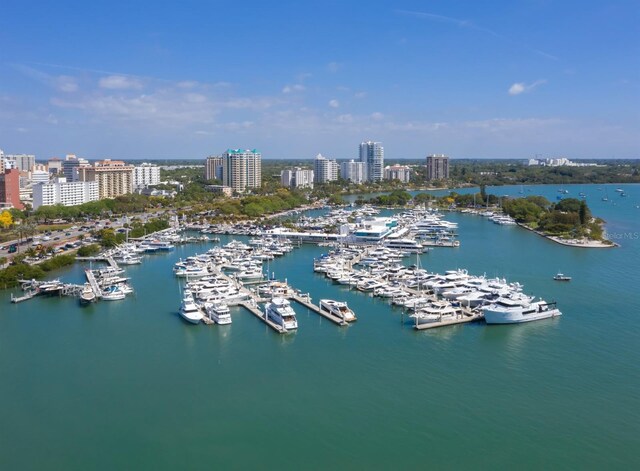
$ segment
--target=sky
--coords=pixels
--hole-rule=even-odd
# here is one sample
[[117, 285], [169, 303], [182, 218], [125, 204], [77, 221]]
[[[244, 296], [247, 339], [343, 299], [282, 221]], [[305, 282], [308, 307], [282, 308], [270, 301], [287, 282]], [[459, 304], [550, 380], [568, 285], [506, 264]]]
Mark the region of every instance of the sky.
[[58, 1], [5, 1], [0, 13], [0, 148], [6, 153], [31, 153], [41, 160], [70, 153], [87, 158], [201, 158], [233, 148], [259, 148], [264, 158], [312, 158], [318, 153], [338, 159], [358, 157], [358, 144], [364, 140], [382, 141], [386, 160], [421, 157], [440, 152], [455, 158], [640, 158], [640, 2], [615, 0], [424, 1], [179, 1]]

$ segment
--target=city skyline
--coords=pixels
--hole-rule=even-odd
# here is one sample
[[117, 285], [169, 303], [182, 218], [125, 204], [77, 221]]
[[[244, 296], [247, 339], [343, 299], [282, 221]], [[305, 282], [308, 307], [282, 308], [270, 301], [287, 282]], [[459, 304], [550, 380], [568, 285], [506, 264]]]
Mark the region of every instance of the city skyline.
[[[357, 142], [383, 141], [388, 159], [420, 159], [431, 153], [444, 153], [454, 158], [531, 158], [537, 154], [579, 159], [640, 157], [640, 75], [637, 68], [640, 45], [634, 26], [640, 12], [631, 2], [581, 2], [579, 9], [567, 2], [495, 2], [489, 7], [477, 3], [442, 4], [435, 2], [379, 2], [364, 9], [356, 2], [329, 3], [330, 7], [291, 4], [265, 5], [254, 1], [228, 5], [191, 2], [178, 5], [141, 4], [133, 11], [121, 2], [98, 5], [63, 1], [54, 5], [44, 2], [8, 4], [0, 23], [4, 47], [0, 68], [0, 147], [8, 154], [35, 154], [39, 161], [72, 153], [91, 159], [197, 159], [230, 148], [259, 148], [265, 159], [311, 159], [319, 152], [340, 159], [357, 159]], [[231, 24], [241, 24], [250, 35], [228, 35]]]

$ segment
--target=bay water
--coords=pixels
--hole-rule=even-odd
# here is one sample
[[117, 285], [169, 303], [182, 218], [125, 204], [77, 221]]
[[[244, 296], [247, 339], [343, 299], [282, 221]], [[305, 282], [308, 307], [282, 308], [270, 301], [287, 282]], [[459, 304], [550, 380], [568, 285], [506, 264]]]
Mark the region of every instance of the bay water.
[[[465, 469], [492, 468], [618, 469], [639, 468], [640, 422], [640, 307], [640, 185], [623, 185], [628, 197], [620, 197], [612, 185], [574, 185], [568, 197], [584, 191], [594, 214], [607, 220], [606, 233], [621, 246], [613, 249], [566, 248], [518, 227], [497, 225], [481, 217], [451, 212], [446, 218], [459, 223], [460, 248], [438, 248], [420, 256], [421, 266], [436, 272], [460, 268], [525, 284], [525, 292], [556, 301], [564, 316], [523, 325], [489, 326], [479, 323], [416, 332], [402, 312], [380, 299], [336, 285], [312, 271], [312, 260], [329, 249], [306, 245], [270, 263], [267, 269], [317, 300], [324, 297], [347, 301], [359, 320], [348, 328], [338, 327], [293, 303], [299, 322], [298, 332], [280, 336], [242, 308], [232, 308], [232, 326], [190, 326], [179, 317], [180, 287], [170, 268], [180, 258], [206, 251], [212, 244], [182, 245], [171, 253], [146, 256], [142, 265], [125, 268], [136, 293], [125, 300], [82, 307], [72, 298], [38, 298], [16, 305], [9, 303], [10, 291], [0, 291], [0, 469], [409, 469], [430, 467]], [[85, 264], [55, 274], [65, 281], [83, 283]], [[556, 199], [557, 186], [530, 186], [523, 191]], [[516, 196], [524, 187], [516, 186], [486, 190]], [[568, 283], [554, 282], [551, 277], [560, 270], [574, 279]]]

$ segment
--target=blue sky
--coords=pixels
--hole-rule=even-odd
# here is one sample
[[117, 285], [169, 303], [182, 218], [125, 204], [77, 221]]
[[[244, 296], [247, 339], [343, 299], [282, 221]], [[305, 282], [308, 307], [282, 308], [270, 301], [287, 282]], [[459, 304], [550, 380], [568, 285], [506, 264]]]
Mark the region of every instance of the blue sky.
[[430, 153], [445, 153], [454, 158], [517, 158], [566, 156], [572, 158], [640, 158], [640, 3], [636, 1], [563, 1], [541, 0], [507, 1], [248, 2], [244, 1], [98, 2], [62, 1], [5, 2], [0, 15], [0, 147], [7, 153], [35, 153], [39, 160], [72, 152], [87, 158], [200, 158], [232, 147], [259, 148], [265, 158], [311, 158], [318, 153], [338, 158], [355, 158], [361, 140], [382, 140], [386, 158], [420, 158]]

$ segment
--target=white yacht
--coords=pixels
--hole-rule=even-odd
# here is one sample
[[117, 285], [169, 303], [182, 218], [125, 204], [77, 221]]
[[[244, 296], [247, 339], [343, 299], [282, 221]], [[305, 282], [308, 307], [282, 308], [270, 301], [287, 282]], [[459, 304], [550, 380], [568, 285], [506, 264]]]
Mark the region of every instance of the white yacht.
[[125, 299], [126, 295], [118, 286], [113, 286], [103, 291], [102, 295], [102, 299], [108, 301]]
[[180, 308], [179, 312], [182, 318], [188, 322], [194, 324], [198, 324], [202, 320], [203, 316], [199, 308], [195, 303], [192, 294], [189, 290], [185, 290], [182, 302]]
[[230, 311], [228, 307], [225, 303], [219, 301], [217, 302], [205, 303], [204, 307], [206, 312], [208, 316], [218, 324], [222, 325], [231, 324], [232, 322]]
[[401, 250], [406, 251], [412, 253], [420, 253], [424, 252], [424, 248], [422, 244], [412, 239], [402, 238], [397, 239], [389, 239], [384, 242], [384, 246], [388, 248]]
[[548, 303], [542, 300], [535, 302], [528, 302], [524, 300], [504, 298], [500, 298], [492, 304], [482, 308], [484, 313], [485, 320], [487, 324], [503, 324], [520, 323], [560, 316], [562, 314], [557, 308], [555, 303]]
[[205, 276], [209, 275], [207, 267], [203, 266], [189, 266], [184, 269], [180, 269], [174, 272], [176, 277], [182, 277], [190, 279], [194, 279], [201, 278]]
[[90, 284], [89, 283], [85, 283], [84, 288], [81, 293], [80, 298], [80, 303], [83, 304], [88, 304], [93, 302], [97, 299], [96, 298], [95, 294]]
[[280, 297], [276, 297], [270, 302], [265, 305], [265, 312], [270, 319], [287, 330], [297, 329], [298, 326], [295, 312], [290, 305], [289, 301]]
[[435, 301], [437, 302], [432, 302], [419, 308], [416, 312], [410, 315], [418, 325], [456, 319], [460, 314], [460, 310], [453, 307], [449, 302], [443, 301]]
[[330, 313], [342, 319], [347, 322], [352, 322], [358, 319], [357, 318], [352, 310], [348, 306], [346, 302], [342, 302], [329, 299], [321, 299], [319, 303], [320, 309]]

